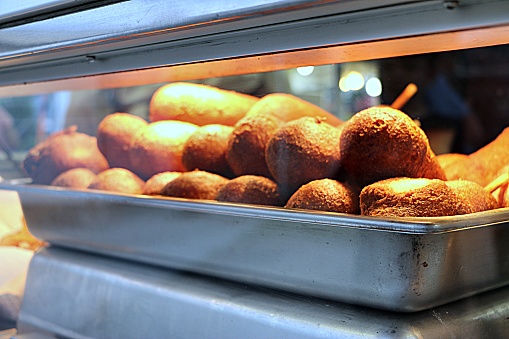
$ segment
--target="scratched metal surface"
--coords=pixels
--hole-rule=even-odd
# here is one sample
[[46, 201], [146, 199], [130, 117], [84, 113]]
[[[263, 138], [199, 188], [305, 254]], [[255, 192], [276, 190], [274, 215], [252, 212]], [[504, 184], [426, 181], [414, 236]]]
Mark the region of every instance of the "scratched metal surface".
[[502, 209], [455, 217], [400, 219], [385, 219], [342, 214], [286, 210], [286, 209], [191, 200], [69, 190], [59, 188], [3, 182], [0, 187], [18, 191], [27, 224], [32, 234], [52, 244], [142, 262], [286, 290], [307, 295], [384, 309], [411, 312], [426, 309], [504, 285], [509, 282], [509, 257], [507, 253], [509, 209]]
[[509, 336], [509, 288], [499, 289], [456, 302], [415, 313], [393, 313], [288, 293], [250, 285], [235, 283], [187, 273], [50, 247], [36, 254], [29, 270], [26, 294], [18, 323], [17, 339], [26, 339], [54, 337], [65, 338], [241, 338], [249, 337], [264, 338], [413, 338], [425, 339], [446, 338], [505, 338]]

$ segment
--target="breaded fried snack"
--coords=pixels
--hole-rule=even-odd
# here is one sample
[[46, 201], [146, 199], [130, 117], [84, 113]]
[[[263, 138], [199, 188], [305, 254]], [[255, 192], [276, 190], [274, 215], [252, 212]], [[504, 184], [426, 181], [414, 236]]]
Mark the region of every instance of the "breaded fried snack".
[[402, 177], [440, 179], [445, 180], [446, 176], [430, 147], [427, 137], [420, 127], [416, 125], [410, 117], [401, 111], [385, 106], [375, 106], [359, 112], [346, 122], [341, 135], [340, 163], [350, 178], [361, 187], [387, 178]]
[[357, 192], [348, 185], [332, 179], [318, 179], [310, 182], [300, 187], [289, 199], [285, 207], [287, 208], [306, 209], [342, 213], [355, 214], [359, 214], [359, 197]]
[[45, 140], [38, 144], [29, 151], [23, 162], [23, 168], [30, 177], [34, 184], [50, 185], [53, 180], [60, 174], [70, 169], [77, 168], [89, 168], [93, 173], [98, 173], [109, 168], [107, 160], [99, 150], [97, 146], [97, 141], [95, 137], [83, 133], [77, 132], [77, 126], [72, 126], [64, 130], [56, 133]]
[[162, 190], [169, 182], [178, 177], [183, 173], [181, 172], [175, 172], [170, 171], [158, 173], [148, 179], [145, 183], [143, 191], [143, 194], [148, 195], [161, 195]]
[[467, 163], [469, 158], [467, 154], [451, 153], [441, 154], [436, 156], [437, 160], [444, 171], [448, 180], [454, 180], [458, 178], [459, 171], [463, 171], [462, 167]]
[[135, 134], [130, 149], [129, 154], [133, 172], [145, 180], [158, 173], [168, 171], [185, 171], [185, 167], [182, 163], [182, 154], [183, 148], [189, 136], [197, 130], [198, 126], [186, 122], [169, 120], [150, 123]]
[[436, 158], [442, 168], [446, 168], [451, 165], [457, 162], [457, 161], [461, 161], [467, 159], [469, 155], [458, 153], [445, 153], [437, 155], [436, 154]]
[[449, 179], [462, 179], [476, 182], [482, 186], [485, 186], [497, 177], [497, 172], [508, 163], [509, 155], [509, 127], [507, 127], [498, 135], [496, 139], [468, 156], [468, 160], [462, 163], [459, 163], [454, 175]]
[[214, 124], [220, 124], [229, 126], [233, 126], [237, 121], [244, 117], [253, 104], [257, 102], [258, 98], [253, 96], [233, 91], [225, 90], [211, 86], [199, 84], [181, 82], [177, 82], [162, 86], [153, 95], [150, 102], [149, 113], [149, 117], [152, 122], [164, 120], [178, 120], [192, 123], [199, 126]]
[[219, 175], [199, 170], [188, 172], [186, 172], [168, 183], [161, 191], [161, 195], [166, 196], [193, 199], [199, 199], [214, 200], [218, 192], [229, 180]]
[[269, 114], [274, 116], [285, 122], [287, 122], [304, 117], [314, 117], [319, 118], [330, 124], [330, 125], [337, 126], [343, 123], [342, 120], [322, 108], [291, 94], [281, 93], [272, 93], [266, 95], [253, 105], [246, 115], [249, 116], [255, 116], [259, 114]]
[[285, 204], [286, 200], [281, 193], [277, 184], [272, 180], [263, 176], [249, 175], [243, 175], [231, 180], [222, 187], [218, 192], [216, 196], [216, 200], [226, 202], [241, 203], [276, 206], [282, 206]]
[[278, 129], [283, 125], [283, 121], [271, 115], [265, 114], [260, 114], [255, 116], [245, 117], [238, 122], [234, 127], [229, 140], [226, 157], [229, 164], [236, 176], [247, 175], [258, 175], [273, 178], [267, 166], [265, 150], [269, 141]]
[[82, 189], [86, 189], [96, 178], [96, 174], [89, 169], [85, 168], [75, 168], [66, 171], [57, 176], [51, 183], [52, 186], [56, 186], [70, 188]]
[[132, 142], [133, 137], [137, 132], [148, 124], [145, 120], [140, 117], [126, 113], [118, 112], [105, 116], [99, 124], [96, 135], [98, 148], [107, 159], [110, 167], [119, 167], [131, 169], [131, 165], [129, 156], [129, 152]]
[[362, 215], [371, 216], [400, 217], [434, 217], [467, 214], [495, 208], [496, 200], [478, 184], [470, 182], [449, 182], [438, 179], [416, 178], [391, 178], [371, 184], [363, 188], [360, 194], [360, 207]]
[[267, 145], [266, 156], [267, 165], [273, 177], [283, 189], [291, 194], [302, 185], [314, 180], [328, 178], [335, 178], [338, 174], [339, 168], [340, 150], [339, 143], [341, 131], [320, 119], [308, 117], [305, 117], [288, 122], [275, 133]]
[[494, 209], [498, 207], [497, 201], [492, 195], [476, 182], [465, 180], [451, 180], [444, 182], [460, 197], [461, 197], [469, 209], [466, 213], [473, 213], [488, 210]]
[[197, 169], [221, 175], [230, 178], [234, 176], [231, 168], [227, 161], [226, 157], [230, 136], [233, 130], [232, 126], [221, 125], [217, 124], [200, 126], [188, 139], [184, 145], [182, 156], [182, 162], [187, 171], [191, 171]]
[[108, 191], [121, 193], [142, 194], [145, 182], [134, 173], [124, 168], [110, 168], [98, 174], [97, 175], [95, 180], [87, 188], [92, 189]]
[[498, 207], [502, 208], [505, 207], [509, 207], [509, 158], [508, 163], [498, 171], [494, 180], [484, 187], [486, 190], [491, 191], [492, 195], [497, 201]]

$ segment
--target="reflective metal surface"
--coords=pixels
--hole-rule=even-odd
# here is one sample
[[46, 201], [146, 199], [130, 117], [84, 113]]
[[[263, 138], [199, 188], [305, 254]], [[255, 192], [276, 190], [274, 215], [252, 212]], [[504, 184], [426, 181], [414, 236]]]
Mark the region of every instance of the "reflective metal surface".
[[201, 1], [174, 2], [134, 0], [27, 25], [0, 30], [0, 86], [0, 96], [26, 95], [62, 89], [83, 89], [141, 85], [151, 83], [202, 78], [290, 68], [305, 65], [314, 65], [381, 58], [392, 56], [486, 46], [509, 43], [508, 24], [509, 1], [489, 1], [465, 0], [454, 10], [445, 9], [442, 1], [282, 1], [223, 2], [213, 2], [205, 9]]
[[83, 4], [94, 2], [96, 3], [105, 1], [91, 0], [25, 0], [21, 1], [17, 0], [3, 0], [0, 9], [0, 27], [4, 27], [8, 24], [14, 25], [14, 21], [18, 21], [18, 25], [31, 20], [29, 18], [38, 17], [42, 20], [44, 16], [52, 13], [59, 12], [65, 9], [80, 8]]
[[45, 331], [58, 337], [81, 338], [247, 338], [459, 338], [506, 338], [509, 334], [509, 289], [501, 289], [425, 311], [408, 314], [398, 314], [296, 295], [255, 286], [235, 283], [151, 266], [147, 266], [51, 247], [36, 254], [30, 266], [26, 295], [18, 324], [20, 339], [27, 332]]
[[51, 339], [58, 338], [52, 335], [40, 332], [29, 332], [20, 334], [15, 331], [13, 333], [5, 337], [0, 336], [0, 339]]
[[4, 182], [0, 187], [18, 191], [28, 227], [34, 235], [52, 244], [168, 267], [181, 269], [244, 282], [258, 284], [319, 297], [378, 308], [409, 312], [422, 310], [465, 297], [509, 283], [509, 258], [506, 245], [509, 241], [509, 209], [504, 209], [454, 217], [409, 219], [385, 219], [317, 212], [299, 212], [276, 208], [135, 196], [25, 185], [12, 185]]

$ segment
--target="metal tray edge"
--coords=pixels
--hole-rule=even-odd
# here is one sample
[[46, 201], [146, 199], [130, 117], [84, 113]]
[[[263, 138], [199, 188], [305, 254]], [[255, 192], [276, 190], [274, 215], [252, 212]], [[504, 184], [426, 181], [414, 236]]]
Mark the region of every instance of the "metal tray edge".
[[[314, 224], [326, 226], [359, 228], [370, 230], [415, 234], [435, 234], [456, 231], [478, 227], [484, 227], [509, 222], [509, 208], [503, 208], [464, 215], [437, 217], [390, 218], [386, 217], [372, 217], [348, 214], [308, 210], [288, 209], [280, 207], [245, 204], [226, 203], [210, 200], [198, 200], [157, 196], [127, 194], [94, 190], [82, 190], [30, 184], [30, 178], [17, 179], [0, 181], [0, 189], [17, 191], [20, 195], [29, 194], [47, 194], [49, 199], [53, 196], [66, 196], [72, 199], [94, 200], [129, 205], [147, 206], [225, 215], [263, 219], [280, 220], [309, 224]], [[23, 199], [21, 203], [23, 208]]]

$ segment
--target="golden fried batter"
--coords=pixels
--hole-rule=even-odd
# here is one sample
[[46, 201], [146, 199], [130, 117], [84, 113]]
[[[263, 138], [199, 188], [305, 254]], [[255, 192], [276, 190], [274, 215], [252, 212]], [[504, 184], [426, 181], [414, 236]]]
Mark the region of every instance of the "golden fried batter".
[[402, 177], [440, 179], [445, 180], [446, 176], [430, 147], [427, 137], [420, 127], [415, 124], [413, 120], [401, 111], [386, 106], [375, 106], [359, 112], [346, 122], [341, 135], [340, 163], [348, 175], [361, 187], [371, 184], [380, 180], [396, 177]]
[[193, 199], [199, 199], [214, 200], [218, 192], [229, 180], [219, 175], [199, 170], [188, 172], [186, 172], [168, 183], [161, 191], [161, 195], [166, 196]]
[[374, 183], [363, 188], [360, 195], [360, 207], [362, 215], [373, 216], [404, 217], [432, 217], [457, 215], [477, 212], [495, 208], [497, 203], [492, 196], [476, 183], [463, 181], [445, 181], [438, 179], [416, 178], [391, 178]]
[[332, 179], [319, 179], [308, 183], [300, 187], [289, 199], [285, 207], [290, 208], [308, 209], [333, 212], [355, 214], [359, 214], [359, 201], [358, 193], [353, 190], [350, 186]]
[[277, 206], [283, 206], [286, 200], [281, 193], [277, 184], [272, 180], [262, 176], [248, 175], [244, 175], [231, 180], [218, 191], [216, 198], [219, 201], [241, 203]]

